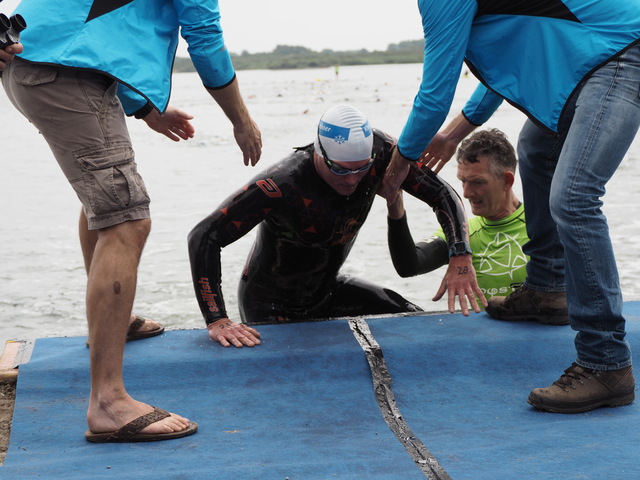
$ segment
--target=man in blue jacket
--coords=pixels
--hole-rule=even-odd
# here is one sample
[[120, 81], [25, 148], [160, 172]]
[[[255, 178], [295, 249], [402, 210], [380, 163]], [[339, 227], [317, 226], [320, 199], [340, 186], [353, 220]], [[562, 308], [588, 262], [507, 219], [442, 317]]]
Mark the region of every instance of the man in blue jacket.
[[24, 53], [15, 58], [3, 72], [3, 85], [11, 101], [41, 132], [83, 205], [84, 213], [81, 230], [83, 253], [88, 267], [87, 308], [91, 362], [91, 390], [87, 418], [89, 428], [84, 436], [91, 442], [153, 441], [181, 437], [196, 433], [197, 425], [185, 418], [137, 401], [128, 395], [122, 377], [123, 349], [135, 293], [138, 262], [150, 228], [149, 199], [142, 179], [137, 171], [124, 114], [141, 118], [153, 129], [176, 141], [192, 137], [194, 132], [189, 115], [168, 106], [172, 67], [180, 33], [189, 45], [189, 53], [205, 87], [233, 124], [235, 137], [247, 164], [254, 165], [261, 156], [260, 132], [250, 116], [240, 94], [234, 70], [223, 40], [217, 0], [70, 0], [63, 8], [48, 0], [26, 0], [17, 7], [29, 26], [21, 35]]
[[[615, 260], [605, 218], [600, 209], [606, 184], [622, 160], [640, 125], [640, 99], [637, 92], [640, 75], [640, 2], [624, 0], [586, 2], [579, 0], [446, 0], [418, 0], [426, 40], [423, 80], [398, 144], [385, 194], [392, 201], [410, 162], [422, 156], [437, 172], [450, 157], [457, 143], [479, 125], [486, 122], [504, 99], [530, 117], [521, 131], [518, 148], [529, 239], [524, 252], [530, 256], [525, 284], [507, 298], [492, 299], [486, 312], [498, 318], [535, 315], [538, 308], [562, 303], [565, 290], [570, 322], [576, 334], [577, 359], [550, 387], [533, 389], [528, 400], [530, 404], [545, 411], [577, 413], [604, 406], [628, 405], [635, 399], [630, 347], [626, 341], [621, 292]], [[463, 61], [482, 83], [460, 114], [436, 136], [448, 113]]]

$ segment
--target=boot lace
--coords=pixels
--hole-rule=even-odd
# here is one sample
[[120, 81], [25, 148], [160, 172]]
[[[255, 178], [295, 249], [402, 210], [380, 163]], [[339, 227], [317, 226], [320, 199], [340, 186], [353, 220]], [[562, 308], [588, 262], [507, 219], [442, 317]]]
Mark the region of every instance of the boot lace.
[[527, 290], [523, 283], [514, 282], [509, 285], [512, 290], [512, 292], [506, 297], [504, 301], [503, 306], [510, 306], [513, 302], [517, 302], [517, 300], [522, 292], [524, 292]]
[[568, 388], [576, 388], [574, 381], [580, 384], [584, 384], [584, 379], [591, 379], [591, 371], [581, 366], [574, 362], [570, 367], [566, 369], [564, 374], [560, 378], [553, 383], [567, 391]]

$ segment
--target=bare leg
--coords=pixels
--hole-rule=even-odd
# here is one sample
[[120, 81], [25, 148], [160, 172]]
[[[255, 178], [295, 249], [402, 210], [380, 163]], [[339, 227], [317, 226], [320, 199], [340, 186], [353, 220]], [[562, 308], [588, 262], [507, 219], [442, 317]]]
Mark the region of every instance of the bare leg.
[[88, 222], [84, 210], [81, 209], [79, 221], [79, 237], [86, 273], [89, 275], [90, 268], [93, 255], [98, 239], [98, 231], [88, 229]]
[[[125, 339], [136, 289], [138, 263], [151, 225], [150, 219], [124, 223], [97, 231], [97, 239], [90, 257], [90, 265], [87, 289], [87, 315], [89, 326], [91, 369], [91, 391], [87, 417], [89, 428], [92, 432], [97, 433], [116, 430], [136, 418], [152, 411], [152, 407], [135, 400], [126, 392], [122, 376], [122, 367]], [[142, 433], [167, 433], [184, 429], [189, 425], [187, 420], [176, 414], [145, 427]]]
[[[94, 230], [89, 230], [86, 216], [83, 209], [81, 209], [79, 221], [79, 237], [85, 268], [87, 275], [89, 275], [91, 264], [98, 239], [98, 231]], [[160, 323], [149, 319], [146, 319], [145, 323], [138, 329], [142, 331], [148, 331], [157, 329], [161, 327]], [[130, 314], [130, 323], [134, 321], [135, 317]]]
[[[131, 398], [125, 390], [122, 374], [123, 350], [135, 292], [138, 262], [152, 222], [148, 219], [123, 223], [89, 234], [86, 227], [86, 219], [81, 219], [85, 226], [81, 230], [81, 242], [88, 271], [87, 294], [87, 315], [91, 345], [90, 353], [91, 387], [87, 417], [89, 429], [95, 433], [111, 432], [120, 428], [134, 419], [152, 411], [152, 407]], [[68, 179], [83, 177], [85, 182], [97, 181], [92, 171], [82, 168], [74, 153], [86, 148], [106, 145], [101, 155], [110, 155], [107, 144], [129, 145], [129, 137], [122, 108], [116, 97], [116, 83], [93, 72], [59, 69], [55, 81], [41, 84], [36, 88], [24, 85], [14, 79], [11, 68], [3, 71], [3, 84], [12, 102], [40, 131], [49, 144], [56, 159]], [[147, 426], [142, 433], [166, 433], [185, 430], [187, 419], [174, 415]], [[146, 214], [146, 200], [139, 190], [135, 190], [132, 208]], [[90, 205], [90, 195], [79, 182], [72, 182], [83, 205]], [[128, 162], [120, 167], [122, 178], [130, 178], [136, 173], [134, 164]], [[51, 117], [54, 113], [58, 121], [51, 123]], [[96, 112], [96, 106], [101, 106], [100, 112]]]

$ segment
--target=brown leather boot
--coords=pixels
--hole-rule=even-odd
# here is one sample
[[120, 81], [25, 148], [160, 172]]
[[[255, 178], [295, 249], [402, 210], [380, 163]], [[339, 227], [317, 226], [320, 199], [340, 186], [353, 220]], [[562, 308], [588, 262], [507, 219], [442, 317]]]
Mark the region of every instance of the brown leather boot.
[[536, 321], [542, 324], [555, 325], [569, 325], [567, 304], [565, 292], [542, 292], [529, 289], [526, 284], [522, 284], [508, 296], [494, 296], [489, 299], [486, 311], [492, 318], [508, 321]]
[[573, 363], [557, 381], [547, 388], [536, 388], [529, 394], [528, 403], [541, 410], [560, 413], [579, 413], [589, 411], [601, 407], [613, 407], [625, 405], [632, 403], [635, 397], [635, 382], [631, 366], [622, 369], [606, 371], [588, 369]]

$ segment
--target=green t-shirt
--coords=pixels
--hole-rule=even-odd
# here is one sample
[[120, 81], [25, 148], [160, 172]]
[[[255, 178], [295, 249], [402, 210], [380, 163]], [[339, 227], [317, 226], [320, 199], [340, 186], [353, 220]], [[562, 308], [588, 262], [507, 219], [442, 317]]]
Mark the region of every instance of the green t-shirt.
[[[478, 284], [487, 299], [495, 295], [504, 296], [509, 295], [513, 290], [510, 284], [523, 283], [526, 277], [526, 266], [528, 259], [521, 248], [528, 240], [525, 220], [524, 205], [522, 204], [515, 212], [507, 217], [498, 221], [491, 221], [481, 217], [474, 217], [469, 220], [469, 228], [470, 244], [473, 255], [473, 264], [476, 272]], [[433, 234], [446, 241], [444, 233], [441, 228]]]

